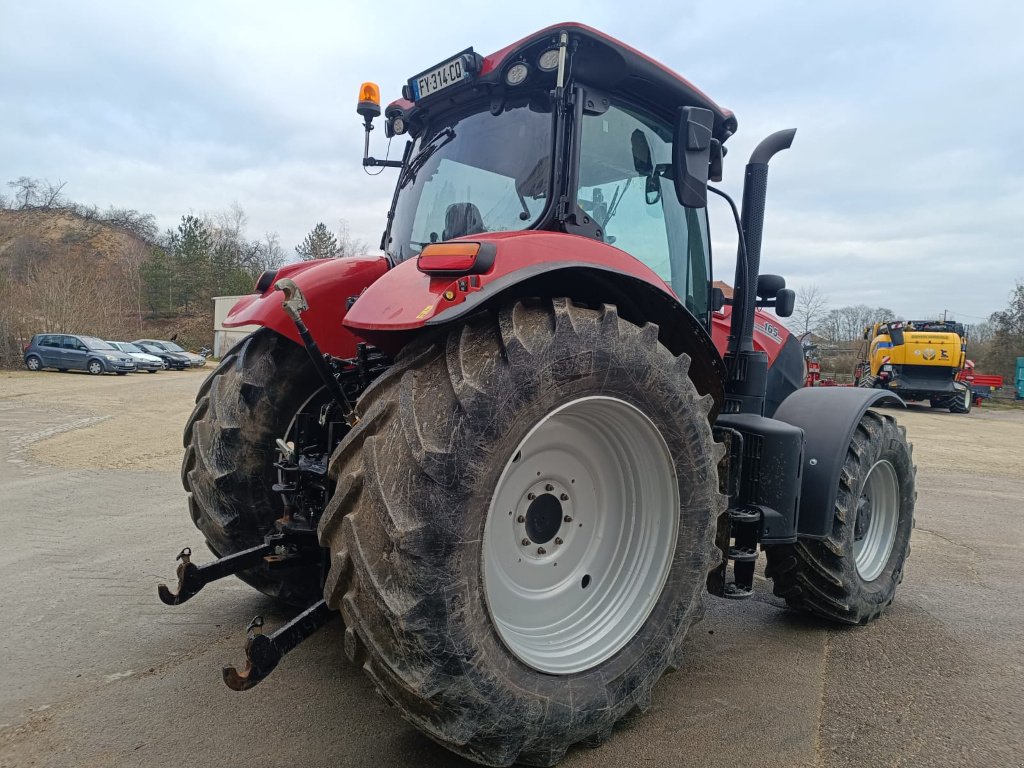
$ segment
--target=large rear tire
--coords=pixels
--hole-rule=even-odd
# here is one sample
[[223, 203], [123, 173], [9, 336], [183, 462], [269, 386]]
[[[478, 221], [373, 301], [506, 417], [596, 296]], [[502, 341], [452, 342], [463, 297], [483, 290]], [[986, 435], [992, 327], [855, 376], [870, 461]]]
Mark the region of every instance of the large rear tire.
[[536, 305], [517, 303], [406, 349], [390, 371], [369, 387], [356, 407], [361, 420], [334, 453], [329, 472], [338, 485], [320, 524], [321, 543], [332, 551], [324, 595], [345, 617], [345, 653], [362, 666], [385, 698], [426, 735], [464, 757], [489, 765], [552, 765], [576, 742], [601, 742], [626, 713], [649, 706], [652, 688], [665, 671], [680, 665], [684, 633], [701, 611], [707, 574], [720, 557], [713, 540], [725, 499], [717, 491], [716, 465], [722, 450], [713, 443], [708, 417], [712, 397], [700, 397], [688, 376], [689, 357], [675, 357], [659, 344], [657, 326], [638, 327], [620, 319], [613, 307], [586, 310], [561, 299]]
[[[279, 494], [271, 490], [279, 475], [273, 465], [278, 458], [274, 440], [284, 437], [299, 408], [322, 386], [303, 348], [274, 332], [263, 329], [245, 338], [232, 348], [201, 385], [183, 437], [185, 451], [181, 474], [193, 521], [205, 537], [209, 548], [220, 557], [260, 544], [283, 512]], [[261, 567], [240, 573], [238, 577], [260, 591], [295, 605], [307, 605], [319, 598], [320, 586], [319, 567], [301, 567], [272, 571]]]
[[789, 606], [839, 623], [864, 624], [878, 617], [891, 603], [903, 576], [905, 561], [909, 555], [916, 494], [912, 450], [906, 439], [906, 431], [890, 416], [868, 411], [860, 420], [850, 444], [841, 471], [831, 531], [824, 540], [798, 540], [797, 544], [767, 547], [766, 575], [773, 580], [774, 593], [786, 600]]

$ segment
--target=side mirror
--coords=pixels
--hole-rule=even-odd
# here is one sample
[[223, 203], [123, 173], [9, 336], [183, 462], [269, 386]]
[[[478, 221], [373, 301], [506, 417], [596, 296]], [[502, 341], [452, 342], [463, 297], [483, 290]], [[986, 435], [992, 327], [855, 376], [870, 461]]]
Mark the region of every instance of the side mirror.
[[720, 287], [713, 287], [711, 293], [711, 304], [710, 308], [712, 312], [718, 312], [726, 305], [726, 298], [724, 293]]
[[757, 296], [762, 299], [771, 299], [777, 296], [777, 294], [785, 288], [786, 282], [784, 278], [778, 275], [768, 274], [760, 274], [758, 278], [756, 292]]
[[794, 312], [796, 296], [794, 291], [790, 289], [782, 289], [776, 292], [774, 310], [776, 315], [783, 318], [790, 317]]
[[674, 184], [680, 204], [689, 208], [702, 208], [706, 206], [711, 154], [712, 134], [714, 116], [710, 110], [697, 107], [683, 107], [679, 111], [675, 128], [672, 159]]

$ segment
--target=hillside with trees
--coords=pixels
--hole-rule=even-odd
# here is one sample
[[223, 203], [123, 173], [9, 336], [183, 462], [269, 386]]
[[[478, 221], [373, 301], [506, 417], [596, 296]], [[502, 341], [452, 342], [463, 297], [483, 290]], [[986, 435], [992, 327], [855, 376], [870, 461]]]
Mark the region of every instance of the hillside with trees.
[[[105, 210], [73, 202], [65, 194], [63, 185], [25, 177], [9, 182], [7, 195], [0, 195], [0, 367], [20, 367], [22, 345], [36, 332], [78, 332], [110, 339], [130, 339], [142, 336], [167, 337], [176, 334], [182, 344], [195, 348], [212, 343], [213, 296], [248, 294], [260, 274], [289, 260], [276, 232], [252, 239], [247, 233], [247, 215], [237, 204], [222, 212], [182, 215], [176, 227], [160, 233], [154, 216], [131, 209], [111, 208]], [[306, 239], [318, 246], [315, 257], [348, 255], [365, 252], [365, 245], [349, 238], [343, 221], [338, 229], [340, 238], [319, 223]], [[331, 253], [319, 246], [326, 241]]]

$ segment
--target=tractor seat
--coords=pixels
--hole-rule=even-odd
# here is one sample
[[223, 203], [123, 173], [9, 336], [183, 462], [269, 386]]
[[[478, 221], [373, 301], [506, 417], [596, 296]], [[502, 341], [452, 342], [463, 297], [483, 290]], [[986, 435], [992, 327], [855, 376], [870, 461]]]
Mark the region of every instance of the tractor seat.
[[445, 215], [445, 225], [442, 235], [442, 240], [445, 241], [465, 236], [484, 232], [485, 230], [480, 212], [476, 205], [470, 202], [454, 203], [447, 207]]

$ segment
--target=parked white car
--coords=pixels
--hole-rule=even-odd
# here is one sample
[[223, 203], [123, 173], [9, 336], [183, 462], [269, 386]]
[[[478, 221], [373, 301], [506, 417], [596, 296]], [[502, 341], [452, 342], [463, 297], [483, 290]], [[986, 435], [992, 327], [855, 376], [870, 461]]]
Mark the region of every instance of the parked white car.
[[150, 374], [164, 369], [165, 365], [161, 358], [145, 352], [140, 348], [133, 344], [128, 342], [122, 342], [110, 341], [108, 343], [120, 351], [128, 355], [135, 361], [137, 371], [146, 371]]

